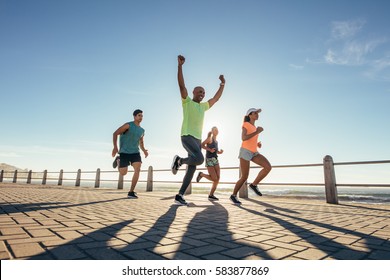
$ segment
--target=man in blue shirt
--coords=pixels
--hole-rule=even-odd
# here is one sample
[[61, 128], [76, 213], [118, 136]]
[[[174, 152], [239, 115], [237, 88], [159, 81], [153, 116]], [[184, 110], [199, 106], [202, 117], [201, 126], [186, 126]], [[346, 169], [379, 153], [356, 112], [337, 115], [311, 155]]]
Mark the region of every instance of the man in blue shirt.
[[[142, 162], [140, 154], [139, 147], [141, 148], [146, 158], [148, 155], [148, 150], [145, 149], [143, 139], [145, 130], [139, 125], [142, 121], [143, 117], [143, 112], [138, 109], [133, 112], [134, 121], [126, 123], [117, 129], [113, 134], [113, 143], [114, 147], [112, 152], [112, 156], [115, 157], [119, 152], [119, 156], [116, 157], [114, 161], [113, 166], [115, 169], [119, 164], [119, 170], [120, 174], [124, 176], [127, 174], [129, 165], [133, 166], [134, 172], [130, 190], [128, 194], [128, 198], [134, 199], [138, 198], [134, 190], [138, 181]], [[117, 142], [118, 134], [120, 137], [119, 143], [121, 148], [118, 150]]]

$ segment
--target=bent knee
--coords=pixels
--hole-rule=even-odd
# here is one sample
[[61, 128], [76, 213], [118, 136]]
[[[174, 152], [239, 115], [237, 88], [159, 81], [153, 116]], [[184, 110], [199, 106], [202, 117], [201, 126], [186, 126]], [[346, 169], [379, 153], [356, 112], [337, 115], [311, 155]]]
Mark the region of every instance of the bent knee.
[[211, 180], [214, 182], [217, 182], [218, 183], [220, 178], [216, 176], [211, 176]]
[[195, 161], [195, 165], [200, 165], [204, 163], [204, 158], [202, 154], [200, 156], [196, 157]]
[[239, 180], [244, 182], [247, 181], [248, 177], [250, 176], [248, 175], [242, 175]]
[[119, 169], [119, 171], [120, 175], [124, 176], [127, 175], [128, 171], [127, 169]]

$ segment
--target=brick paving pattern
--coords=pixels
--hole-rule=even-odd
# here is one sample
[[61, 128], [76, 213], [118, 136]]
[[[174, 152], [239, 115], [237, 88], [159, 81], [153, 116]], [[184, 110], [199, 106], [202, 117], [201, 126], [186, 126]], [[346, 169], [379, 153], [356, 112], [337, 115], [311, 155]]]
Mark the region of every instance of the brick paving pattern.
[[206, 195], [195, 194], [185, 197], [190, 203], [189, 207], [173, 205], [174, 193], [164, 192], [140, 192], [138, 200], [126, 199], [126, 190], [101, 189], [0, 183], [0, 259], [55, 259], [68, 260], [89, 259], [118, 260], [122, 259], [153, 260], [176, 259], [188, 260], [193, 259], [214, 259], [218, 260], [241, 259], [285, 259], [298, 260], [343, 259], [353, 260], [358, 259], [390, 260], [390, 205], [344, 203], [337, 205], [326, 204], [324, 201], [261, 197], [252, 199], [242, 199], [243, 205], [239, 207], [232, 204], [227, 195], [222, 195], [219, 202], [209, 202]]

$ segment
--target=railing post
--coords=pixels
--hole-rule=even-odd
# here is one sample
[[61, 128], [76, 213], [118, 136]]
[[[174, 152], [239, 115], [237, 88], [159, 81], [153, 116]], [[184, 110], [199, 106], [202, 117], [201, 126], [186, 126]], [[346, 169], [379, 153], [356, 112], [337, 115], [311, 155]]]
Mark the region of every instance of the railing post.
[[58, 185], [61, 186], [63, 181], [63, 169], [61, 169], [59, 175], [58, 181]]
[[77, 174], [75, 185], [76, 186], [80, 186], [81, 176], [81, 169], [78, 169]]
[[17, 182], [17, 178], [18, 172], [16, 169], [14, 172], [13, 181], [13, 183], [16, 183]]
[[[248, 192], [247, 181], [245, 181], [239, 191], [239, 197], [242, 198], [248, 198]], [[239, 167], [239, 177], [241, 178], [242, 173], [241, 168], [241, 164]]]
[[328, 156], [325, 156], [323, 160], [324, 168], [325, 191], [326, 195], [326, 202], [330, 204], [338, 204], [338, 197], [336, 181], [334, 166], [333, 160], [331, 156], [327, 155]]
[[1, 170], [0, 173], [0, 182], [3, 182], [4, 170]]
[[47, 170], [44, 170], [43, 175], [42, 181], [42, 185], [45, 185], [47, 180]]
[[123, 175], [119, 173], [118, 184], [117, 189], [123, 189], [124, 180], [124, 176]]
[[32, 170], [29, 170], [26, 183], [29, 184], [31, 184], [32, 174]]
[[[185, 192], [185, 195], [190, 195], [192, 192], [192, 183], [191, 181], [187, 188]], [[187, 174], [188, 166], [188, 165], [186, 165], [186, 172]]]
[[100, 168], [98, 168], [96, 172], [95, 181], [95, 188], [99, 188], [100, 186]]
[[146, 191], [148, 192], [152, 192], [153, 190], [153, 167], [151, 166], [150, 165], [148, 169], [147, 182]]

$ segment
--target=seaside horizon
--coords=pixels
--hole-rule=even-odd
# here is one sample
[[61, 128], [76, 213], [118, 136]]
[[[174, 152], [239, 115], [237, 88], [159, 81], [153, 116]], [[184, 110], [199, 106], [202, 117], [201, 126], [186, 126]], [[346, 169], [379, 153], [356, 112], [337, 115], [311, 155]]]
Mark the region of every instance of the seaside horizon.
[[[337, 187], [339, 202], [347, 202], [367, 204], [390, 204], [390, 188], [368, 187]], [[325, 201], [325, 186], [270, 186], [265, 183], [258, 186], [265, 197], [276, 198], [310, 199], [311, 200]], [[172, 182], [168, 183], [153, 183], [153, 192], [170, 192], [174, 193], [178, 191], [181, 183], [177, 182]], [[192, 183], [192, 194], [203, 194], [207, 195], [212, 183], [204, 182], [202, 183]], [[228, 197], [231, 193], [234, 187], [232, 183], [227, 184], [221, 183], [216, 190], [216, 196]], [[102, 181], [99, 189], [117, 189], [117, 182], [108, 182]], [[80, 188], [94, 188], [94, 182], [89, 180], [81, 182]], [[141, 193], [146, 191], [146, 182], [139, 182], [135, 191]], [[63, 186], [74, 187], [74, 182], [71, 178], [63, 182]], [[47, 185], [57, 186], [57, 179], [47, 179]], [[130, 189], [130, 180], [125, 180], [123, 190]], [[259, 197], [250, 190], [248, 192], [249, 199]], [[32, 185], [40, 185], [41, 181], [38, 179], [32, 179]], [[5, 181], [3, 183], [11, 183]]]

